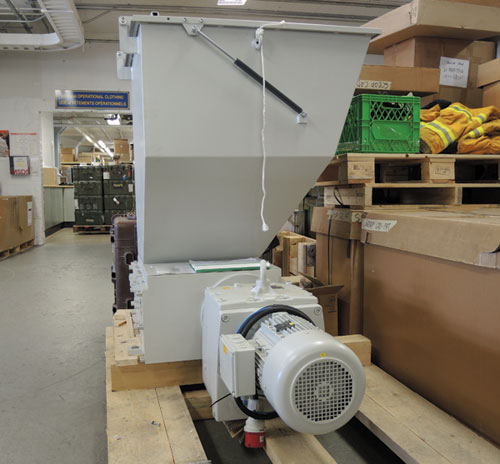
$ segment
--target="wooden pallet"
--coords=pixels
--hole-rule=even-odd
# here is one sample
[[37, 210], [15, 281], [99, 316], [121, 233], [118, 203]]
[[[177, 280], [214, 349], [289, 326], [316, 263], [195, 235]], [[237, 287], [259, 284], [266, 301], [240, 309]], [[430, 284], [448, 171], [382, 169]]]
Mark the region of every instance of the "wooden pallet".
[[[140, 351], [141, 340], [135, 336], [129, 310], [119, 310], [114, 314], [112, 331], [114, 342], [113, 355], [110, 361], [110, 380], [112, 391], [118, 391], [136, 389], [144, 389], [177, 385], [196, 385], [203, 383], [201, 360], [184, 361], [146, 364], [140, 360], [138, 354], [129, 354], [129, 348], [133, 347], [134, 351]], [[358, 356], [364, 365], [370, 365], [371, 344], [368, 339], [360, 335], [349, 335], [336, 337], [340, 341], [351, 348]]]
[[410, 205], [500, 205], [500, 184], [469, 183], [463, 184], [449, 184], [400, 182], [398, 183], [378, 183], [351, 185], [346, 185], [325, 187], [325, 206], [349, 206], [355, 209], [376, 206], [397, 205], [400, 207]]
[[34, 240], [30, 240], [30, 241], [25, 242], [17, 246], [0, 252], [0, 261], [4, 260], [12, 256], [14, 256], [20, 253], [22, 253], [28, 250], [34, 246]]
[[[115, 354], [115, 342], [114, 327], [106, 328], [106, 387], [107, 411], [108, 463], [115, 464], [207, 463], [207, 458], [192, 421], [212, 419], [211, 400], [206, 390], [182, 391], [179, 386], [161, 387], [138, 390], [112, 391], [111, 368]], [[354, 343], [349, 346], [362, 355], [367, 382], [364, 400], [356, 417], [406, 463], [439, 464], [492, 464], [500, 462], [500, 450], [454, 419], [403, 385], [374, 365], [369, 365], [370, 345], [365, 337], [357, 336], [357, 348]], [[335, 464], [335, 460], [323, 447], [314, 436], [294, 432], [279, 419], [266, 422], [266, 452], [273, 464]]]
[[110, 225], [73, 225], [73, 233], [92, 234], [92, 233], [97, 234], [107, 234], [109, 233], [112, 226]]
[[345, 185], [366, 183], [370, 184], [379, 183], [412, 182], [433, 183], [500, 183], [500, 155], [447, 155], [401, 154], [372, 154], [350, 153], [337, 156], [332, 160], [316, 182], [320, 186]]

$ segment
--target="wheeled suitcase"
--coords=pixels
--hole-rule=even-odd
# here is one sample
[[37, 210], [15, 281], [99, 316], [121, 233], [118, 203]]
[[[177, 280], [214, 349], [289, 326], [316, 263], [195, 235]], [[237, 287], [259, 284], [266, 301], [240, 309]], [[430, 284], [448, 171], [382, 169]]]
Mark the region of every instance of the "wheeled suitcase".
[[112, 225], [110, 233], [114, 260], [112, 270], [112, 279], [115, 289], [115, 301], [113, 305], [113, 314], [118, 309], [127, 309], [132, 307], [132, 303], [134, 296], [130, 289], [129, 275], [130, 271], [129, 266], [131, 262], [137, 260], [137, 243], [136, 220], [135, 216], [114, 216], [112, 219]]

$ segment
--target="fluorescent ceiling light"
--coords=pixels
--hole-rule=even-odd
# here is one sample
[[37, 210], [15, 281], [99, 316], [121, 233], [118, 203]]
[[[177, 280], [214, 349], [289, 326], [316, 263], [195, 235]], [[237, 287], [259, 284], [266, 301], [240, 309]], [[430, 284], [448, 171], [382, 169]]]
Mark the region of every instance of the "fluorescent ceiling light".
[[110, 125], [120, 125], [120, 115], [115, 115], [115, 117], [107, 118], [106, 119], [107, 124]]
[[104, 149], [106, 149], [107, 148], [105, 143], [101, 140], [98, 140], [98, 145]]
[[93, 144], [94, 143], [93, 139], [89, 136], [88, 135], [84, 135], [85, 139], [89, 142]]
[[246, 1], [247, 0], [218, 0], [217, 5], [220, 6], [240, 6], [245, 5]]

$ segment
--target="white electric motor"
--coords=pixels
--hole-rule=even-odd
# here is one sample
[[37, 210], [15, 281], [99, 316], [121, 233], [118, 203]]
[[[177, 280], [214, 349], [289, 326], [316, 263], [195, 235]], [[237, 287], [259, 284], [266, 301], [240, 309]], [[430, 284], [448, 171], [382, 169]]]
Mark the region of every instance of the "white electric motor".
[[312, 294], [295, 286], [284, 284], [261, 285], [266, 279], [262, 276], [255, 287], [247, 284], [236, 284], [206, 289], [203, 311], [203, 375], [205, 384], [213, 402], [213, 415], [216, 420], [232, 420], [249, 416], [258, 419], [267, 419], [277, 415], [290, 427], [302, 433], [323, 434], [337, 429], [349, 421], [357, 411], [363, 398], [365, 387], [365, 375], [360, 361], [353, 351], [322, 330], [324, 326], [321, 306]]
[[364, 395], [365, 379], [363, 368], [357, 356], [348, 348], [333, 337], [300, 316], [291, 315], [286, 312], [277, 312], [266, 318], [249, 342], [255, 346], [257, 383], [268, 401], [283, 421], [292, 428], [302, 433], [323, 434], [337, 429], [350, 420], [357, 411]]

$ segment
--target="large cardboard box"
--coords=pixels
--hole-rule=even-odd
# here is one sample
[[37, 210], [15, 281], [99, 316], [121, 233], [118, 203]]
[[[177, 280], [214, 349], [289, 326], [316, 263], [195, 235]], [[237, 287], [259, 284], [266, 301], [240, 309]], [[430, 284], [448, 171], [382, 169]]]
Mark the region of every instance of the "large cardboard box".
[[483, 88], [482, 102], [482, 106], [488, 106], [493, 105], [500, 109], [500, 81], [488, 85]]
[[365, 24], [365, 27], [382, 28], [382, 34], [373, 38], [368, 49], [368, 53], [377, 54], [383, 53], [384, 49], [413, 37], [438, 37], [468, 40], [479, 40], [495, 36], [500, 34], [500, 28], [498, 2], [490, 1], [489, 5], [455, 2], [451, 3], [443, 0], [414, 0], [409, 3], [393, 10]]
[[[358, 80], [365, 81], [379, 83], [385, 83], [389, 88], [380, 88], [392, 94], [406, 94], [410, 91], [416, 95], [435, 93], [439, 91], [439, 87], [440, 73], [439, 69], [434, 69], [430, 67], [422, 67], [410, 69], [403, 65], [387, 66], [387, 62], [384, 66], [368, 65], [363, 66]], [[373, 89], [369, 86], [356, 89], [355, 93], [380, 92], [376, 84]]]
[[479, 65], [478, 68], [477, 86], [480, 87], [500, 81], [500, 58], [497, 58]]
[[438, 98], [454, 102], [459, 101], [470, 107], [482, 107], [482, 92], [478, 88], [478, 74], [480, 64], [491, 60], [495, 57], [496, 47], [495, 42], [479, 41], [472, 42], [464, 40], [444, 39], [436, 37], [416, 37], [394, 45], [384, 50], [384, 64], [394, 66], [422, 66], [439, 69], [441, 57], [456, 58], [469, 61], [469, 68], [467, 88], [447, 86], [440, 86], [437, 94], [432, 95], [423, 99], [423, 104]]
[[59, 181], [58, 170], [56, 167], [44, 167], [43, 170], [43, 186], [46, 187], [57, 186], [59, 185]]
[[119, 155], [120, 156], [120, 160], [123, 161], [127, 162], [132, 161], [130, 145], [128, 139], [115, 139], [114, 142], [114, 151], [115, 155]]
[[80, 163], [92, 163], [94, 160], [94, 154], [92, 153], [80, 153], [79, 152], [77, 161]]
[[500, 224], [500, 208], [479, 208], [466, 211], [436, 210], [369, 212], [364, 220], [361, 239], [364, 244], [364, 333], [372, 342], [374, 363], [438, 406], [496, 442], [500, 444], [500, 403], [498, 396], [500, 381], [500, 254], [499, 250]]
[[31, 196], [0, 196], [0, 251], [8, 250], [29, 241], [34, 239], [33, 214], [33, 205]]
[[70, 163], [75, 161], [74, 158], [74, 149], [72, 148], [65, 148], [61, 147], [60, 150], [60, 159], [61, 163]]
[[311, 229], [316, 233], [316, 275], [318, 279], [327, 284], [344, 285], [338, 294], [339, 302], [339, 332], [341, 335], [362, 333], [363, 281], [363, 247], [359, 240], [361, 218], [359, 217], [360, 211], [352, 212], [348, 210], [335, 210], [329, 215], [331, 208], [323, 207], [316, 207], [314, 209]]

